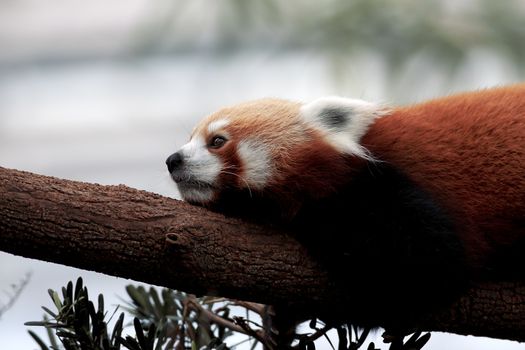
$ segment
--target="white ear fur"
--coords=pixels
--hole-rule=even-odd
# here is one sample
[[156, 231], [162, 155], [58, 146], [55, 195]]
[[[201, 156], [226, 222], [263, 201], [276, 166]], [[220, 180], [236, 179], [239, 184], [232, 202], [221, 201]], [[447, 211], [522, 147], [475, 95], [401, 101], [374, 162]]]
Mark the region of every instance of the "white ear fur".
[[303, 105], [300, 110], [300, 115], [306, 123], [325, 134], [327, 141], [343, 153], [353, 154], [368, 159], [372, 159], [371, 155], [359, 142], [375, 119], [385, 114], [385, 110], [382, 106], [362, 100], [333, 96], [316, 99], [309, 103]]

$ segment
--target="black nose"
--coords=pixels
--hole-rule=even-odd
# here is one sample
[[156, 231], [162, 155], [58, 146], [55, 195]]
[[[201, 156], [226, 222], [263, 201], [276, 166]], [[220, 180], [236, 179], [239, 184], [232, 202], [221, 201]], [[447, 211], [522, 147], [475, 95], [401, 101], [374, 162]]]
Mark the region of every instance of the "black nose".
[[180, 152], [176, 152], [168, 157], [166, 161], [166, 164], [170, 173], [171, 173], [181, 165], [183, 161], [183, 157], [181, 153]]

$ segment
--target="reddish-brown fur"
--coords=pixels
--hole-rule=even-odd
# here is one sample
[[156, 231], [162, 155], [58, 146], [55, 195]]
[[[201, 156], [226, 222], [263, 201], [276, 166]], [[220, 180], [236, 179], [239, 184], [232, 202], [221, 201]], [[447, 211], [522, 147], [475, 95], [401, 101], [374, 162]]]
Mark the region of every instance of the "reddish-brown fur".
[[[375, 122], [360, 142], [380, 161], [387, 162], [404, 173], [443, 207], [451, 218], [465, 246], [470, 266], [483, 266], [491, 252], [525, 239], [525, 84], [508, 87], [486, 90], [442, 98], [411, 106], [397, 108]], [[320, 132], [305, 124], [299, 115], [300, 103], [270, 99], [251, 102], [221, 110], [203, 121], [194, 131], [209, 137], [206, 127], [212, 121], [226, 118], [230, 122], [225, 129], [231, 137], [226, 146], [214, 152], [222, 158], [226, 165], [224, 170], [235, 172], [236, 175], [221, 174], [221, 186], [246, 187], [239, 175], [243, 175], [244, 166], [237, 152], [239, 141], [253, 136], [269, 148], [275, 168], [269, 181], [263, 189], [254, 189], [282, 206], [285, 216], [294, 214], [304, 201], [327, 197], [346, 185], [357, 167], [367, 166], [355, 158], [342, 154], [326, 142]]]
[[[236, 152], [239, 142], [250, 138], [263, 142], [271, 153], [272, 163], [275, 167], [271, 178], [264, 188], [264, 196], [271, 196], [282, 208], [284, 217], [294, 215], [303, 201], [325, 197], [332, 194], [346, 182], [351, 171], [351, 165], [346, 157], [324, 141], [321, 134], [304, 123], [299, 116], [300, 103], [276, 99], [267, 99], [242, 104], [231, 108], [225, 108], [211, 115], [198, 125], [194, 132], [204, 135], [205, 139], [211, 138], [206, 128], [211, 122], [222, 119], [228, 119], [228, 125], [223, 129], [229, 136], [229, 142], [222, 148], [210, 151], [220, 156], [227, 167], [232, 167], [236, 174], [243, 176], [244, 165]], [[234, 175], [224, 174], [221, 177], [221, 187], [236, 186], [240, 188], [247, 187], [241, 178]], [[256, 195], [258, 189], [251, 189]]]
[[474, 266], [482, 264], [491, 251], [525, 238], [525, 84], [515, 86], [486, 90], [447, 97], [411, 106], [394, 109], [390, 115], [376, 121], [362, 140], [362, 144], [382, 161], [388, 162], [400, 169], [441, 203], [452, 217], [465, 244], [470, 262]]

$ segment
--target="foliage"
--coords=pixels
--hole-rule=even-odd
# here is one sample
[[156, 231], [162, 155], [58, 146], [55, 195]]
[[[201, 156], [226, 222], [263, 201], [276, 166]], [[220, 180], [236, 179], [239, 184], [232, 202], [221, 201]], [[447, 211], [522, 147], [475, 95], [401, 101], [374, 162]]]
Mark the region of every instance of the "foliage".
[[[50, 348], [32, 331], [28, 332], [40, 346], [42, 350], [59, 349], [57, 341], [50, 330], [54, 329], [56, 335], [60, 340], [64, 349], [69, 350], [85, 349], [116, 350], [120, 349], [122, 339], [121, 336], [123, 330], [124, 314], [120, 314], [111, 334], [108, 333], [108, 328], [104, 306], [104, 300], [101, 294], [98, 298], [98, 308], [95, 309], [94, 303], [89, 299], [88, 290], [83, 285], [82, 279], [80, 277], [73, 289], [73, 282], [69, 282], [66, 287], [62, 287], [62, 299], [57, 292], [50, 289], [48, 292], [56, 309], [56, 313], [47, 307], [42, 307], [47, 314], [43, 321], [27, 322], [26, 325], [31, 326], [43, 326], [47, 328], [51, 344]], [[51, 315], [51, 319], [47, 318]]]
[[[137, 350], [181, 350], [185, 349], [226, 350], [238, 348], [242, 345], [249, 345], [251, 349], [263, 343], [268, 350], [273, 348], [272, 342], [265, 336], [261, 325], [251, 319], [254, 313], [262, 317], [265, 310], [264, 305], [209, 297], [198, 298], [193, 295], [167, 289], [158, 290], [152, 287], [147, 289], [142, 286], [127, 285], [126, 290], [130, 299], [123, 307], [134, 318], [132, 323], [134, 336], [123, 334], [125, 327], [125, 313], [121, 312], [114, 323], [111, 332], [109, 324], [117, 311], [116, 309], [109, 318], [104, 306], [104, 299], [102, 295], [98, 295], [98, 307], [90, 300], [87, 288], [80, 277], [74, 287], [72, 281], [63, 287], [60, 294], [52, 289], [48, 292], [57, 311], [42, 307], [46, 314], [43, 321], [27, 322], [27, 326], [42, 326], [46, 328], [50, 346], [32, 330], [28, 332], [42, 350], [118, 350], [122, 349]], [[309, 323], [311, 332], [304, 334], [296, 334], [293, 349], [316, 349], [315, 341], [321, 337], [325, 337], [331, 346], [335, 350], [331, 340], [326, 333], [334, 328], [337, 332], [338, 350], [355, 350], [362, 349], [371, 330], [348, 325], [329, 326], [313, 318]], [[405, 342], [403, 336], [392, 336], [384, 335], [384, 341], [390, 343], [389, 350], [420, 350], [430, 338], [430, 334], [421, 335], [421, 332], [416, 332]], [[226, 345], [227, 340], [231, 343], [233, 334], [245, 335], [245, 339], [234, 345]], [[246, 317], [233, 316], [232, 307], [243, 310]], [[367, 346], [366, 350], [378, 350], [372, 341]]]
[[[224, 325], [210, 319], [207, 314], [212, 313], [218, 316], [217, 321], [228, 319], [230, 308], [222, 304], [222, 299], [208, 297], [198, 298], [192, 295], [168, 289], [162, 289], [160, 296], [155, 288], [151, 287], [147, 290], [141, 286], [127, 285], [126, 290], [131, 300], [125, 308], [130, 314], [141, 320], [142, 325], [149, 327], [157, 327], [161, 330], [160, 334], [168, 340], [166, 348], [174, 348], [178, 344], [197, 349], [210, 348], [227, 349], [224, 341], [234, 333]], [[212, 310], [219, 303], [219, 308]]]
[[[327, 2], [313, 2], [306, 0], [293, 0], [289, 1], [267, 0], [256, 2], [248, 2], [240, 0], [225, 0], [212, 4], [203, 0], [190, 3], [182, 1], [166, 0], [151, 4], [151, 16], [143, 29], [143, 49], [149, 52], [170, 49], [169, 38], [191, 24], [202, 13], [196, 12], [191, 16], [181, 16], [197, 8], [206, 8], [208, 21], [213, 24], [213, 40], [209, 42], [216, 51], [231, 52], [241, 47], [249, 48], [255, 45], [282, 50], [304, 49], [334, 56], [342, 56], [370, 51], [379, 53], [389, 67], [386, 71], [394, 72], [413, 57], [424, 52], [433, 65], [438, 61], [454, 70], [472, 50], [485, 49], [495, 51], [510, 58], [518, 70], [522, 70], [525, 59], [525, 27], [523, 23], [525, 8], [520, 0], [499, 1], [487, 0], [475, 0], [467, 3], [463, 2], [436, 0], [421, 1], [411, 0], [331, 0]], [[173, 41], [171, 50], [177, 51], [199, 47], [200, 43], [194, 39], [200, 35], [193, 32], [187, 42]], [[209, 25], [200, 27], [202, 31], [210, 31]]]
[[302, 0], [279, 1], [275, 0], [252, 1], [226, 0], [211, 2], [203, 0], [187, 1], [163, 0], [149, 4], [148, 19], [138, 26], [132, 52], [143, 55], [159, 54], [168, 55], [211, 55], [218, 61], [253, 52], [262, 53], [268, 62], [278, 57], [293, 57], [299, 53], [298, 65], [304, 65], [306, 73], [311, 66], [300, 59], [314, 57], [313, 62], [321, 62], [333, 84], [345, 93], [365, 93], [378, 84], [387, 99], [402, 103], [413, 102], [436, 93], [449, 92], [459, 88], [479, 88], [481, 84], [495, 84], [489, 74], [481, 78], [472, 74], [480, 69], [500, 73], [500, 79], [517, 82], [525, 78], [525, 4], [519, 0], [498, 1], [488, 0], [457, 1], [451, 0], [332, 0], [321, 2]]
[[[370, 328], [362, 329], [354, 325], [349, 324], [317, 328], [318, 321], [315, 319], [309, 322], [309, 327], [316, 331], [312, 334], [302, 335], [296, 335], [299, 341], [298, 345], [293, 347], [302, 350], [316, 350], [315, 342], [321, 335], [325, 337], [333, 350], [336, 348], [326, 333], [334, 328], [337, 332], [338, 343], [337, 350], [363, 350], [371, 330]], [[383, 335], [383, 343], [390, 343], [389, 350], [421, 350], [430, 338], [430, 333], [422, 334], [422, 332], [418, 331], [412, 334], [405, 342], [405, 335], [389, 335], [386, 331]], [[366, 350], [380, 350], [372, 341], [366, 346]]]
[[[180, 292], [163, 289], [160, 295], [154, 287], [147, 290], [143, 287], [128, 286], [127, 291], [131, 300], [126, 308], [130, 314], [135, 316], [133, 323], [135, 336], [123, 336], [125, 313], [121, 312], [111, 332], [108, 325], [117, 310], [107, 319], [103, 295], [98, 295], [98, 308], [89, 298], [88, 291], [80, 277], [74, 286], [71, 281], [62, 290], [62, 295], [52, 289], [48, 292], [57, 311], [53, 311], [46, 307], [42, 307], [46, 314], [43, 321], [27, 322], [27, 326], [43, 326], [47, 329], [50, 347], [35, 333], [29, 330], [29, 333], [38, 344], [42, 350], [114, 350], [125, 349], [136, 350], [187, 349], [229, 349], [223, 341], [234, 333], [224, 325], [205, 317], [205, 311], [220, 301], [209, 298], [199, 298]], [[220, 310], [214, 310], [214, 314], [227, 317], [230, 311], [229, 307], [221, 306]]]

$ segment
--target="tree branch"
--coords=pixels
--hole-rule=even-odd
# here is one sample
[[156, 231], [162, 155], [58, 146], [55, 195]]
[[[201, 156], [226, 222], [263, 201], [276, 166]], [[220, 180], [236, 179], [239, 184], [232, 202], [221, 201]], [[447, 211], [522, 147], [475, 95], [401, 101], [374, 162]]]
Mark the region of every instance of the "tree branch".
[[[294, 238], [273, 228], [264, 227], [221, 215], [183, 202], [123, 186], [104, 186], [58, 179], [0, 167], [0, 250], [23, 256], [62, 264], [182, 290], [199, 295], [216, 295], [268, 304], [283, 303], [293, 301], [297, 307], [303, 307], [309, 310], [334, 307], [345, 307], [351, 314], [351, 302], [344, 291], [333, 286], [326, 273]], [[470, 290], [451, 308], [422, 322], [422, 329], [493, 337], [525, 341], [525, 282], [485, 282]]]

